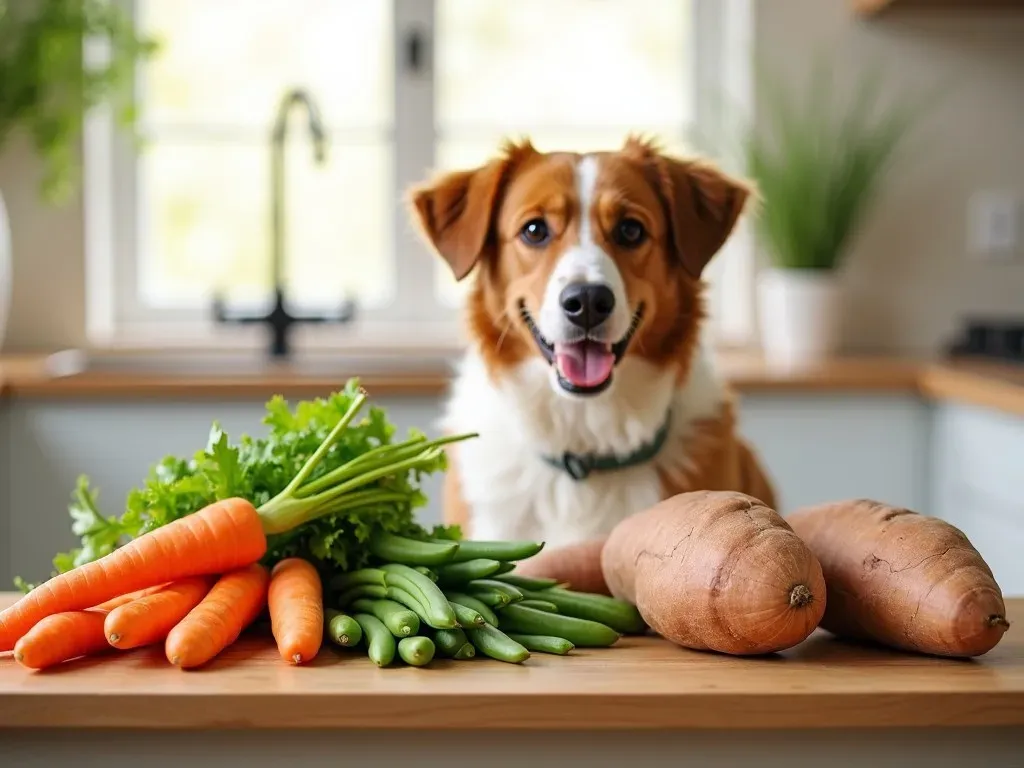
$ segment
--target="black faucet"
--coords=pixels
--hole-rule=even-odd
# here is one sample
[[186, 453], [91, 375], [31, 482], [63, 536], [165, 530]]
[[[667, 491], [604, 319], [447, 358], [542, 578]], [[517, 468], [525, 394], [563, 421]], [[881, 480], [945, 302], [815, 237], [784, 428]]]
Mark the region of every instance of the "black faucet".
[[272, 190], [271, 212], [272, 234], [272, 268], [274, 304], [268, 314], [255, 316], [229, 315], [220, 296], [215, 297], [213, 303], [214, 318], [217, 323], [251, 324], [255, 323], [266, 324], [271, 334], [271, 355], [275, 358], [286, 358], [289, 353], [289, 333], [292, 326], [301, 323], [347, 323], [354, 317], [354, 303], [349, 300], [344, 302], [339, 312], [332, 316], [298, 316], [290, 314], [286, 308], [283, 280], [284, 228], [284, 149], [287, 132], [288, 116], [292, 107], [301, 104], [307, 111], [315, 158], [319, 165], [326, 159], [326, 136], [318, 109], [309, 94], [304, 89], [294, 89], [286, 93], [280, 104], [271, 137], [272, 162], [271, 174]]

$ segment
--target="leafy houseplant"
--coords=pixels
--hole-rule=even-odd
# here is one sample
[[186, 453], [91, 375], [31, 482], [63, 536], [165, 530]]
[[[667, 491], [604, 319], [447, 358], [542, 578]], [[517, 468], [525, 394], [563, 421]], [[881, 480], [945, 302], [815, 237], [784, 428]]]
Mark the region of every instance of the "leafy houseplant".
[[768, 359], [790, 363], [812, 362], [834, 352], [838, 340], [839, 292], [836, 273], [844, 263], [851, 243], [870, 210], [885, 176], [924, 103], [906, 96], [886, 110], [879, 110], [879, 90], [882, 80], [878, 73], [861, 78], [846, 106], [836, 103], [829, 71], [822, 67], [814, 74], [806, 97], [802, 101], [776, 83], [767, 82], [760, 96], [757, 127], [744, 129], [741, 149], [746, 170], [758, 187], [761, 205], [752, 225], [772, 264], [760, 274], [758, 290], [763, 348]]
[[[39, 191], [44, 201], [53, 205], [66, 199], [73, 190], [78, 171], [77, 158], [78, 143], [86, 113], [95, 106], [109, 102], [120, 126], [128, 128], [134, 124], [133, 70], [137, 61], [155, 52], [155, 42], [136, 34], [132, 20], [117, 3], [109, 0], [0, 0], [0, 154], [20, 128], [44, 164]], [[2, 346], [11, 289], [10, 233], [2, 193], [0, 188], [0, 342]], [[87, 42], [106, 43], [103, 57], [85, 57]]]

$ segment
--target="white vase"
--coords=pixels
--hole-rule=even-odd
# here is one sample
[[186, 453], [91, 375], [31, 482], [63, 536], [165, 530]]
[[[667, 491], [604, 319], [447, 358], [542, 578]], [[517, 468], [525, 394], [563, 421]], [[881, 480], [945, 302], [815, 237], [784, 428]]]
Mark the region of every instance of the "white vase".
[[0, 349], [3, 348], [8, 317], [13, 284], [10, 228], [2, 192], [0, 192]]
[[759, 316], [763, 355], [769, 364], [789, 367], [815, 365], [835, 354], [838, 346], [840, 309], [838, 281], [833, 270], [805, 270], [772, 268], [764, 270], [758, 277]]

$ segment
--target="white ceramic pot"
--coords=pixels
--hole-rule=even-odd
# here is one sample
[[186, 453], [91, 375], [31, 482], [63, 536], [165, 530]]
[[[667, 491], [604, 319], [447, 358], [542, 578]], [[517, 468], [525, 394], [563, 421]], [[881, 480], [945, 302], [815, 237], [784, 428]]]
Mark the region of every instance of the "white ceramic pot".
[[832, 270], [802, 270], [773, 268], [764, 270], [759, 276], [758, 289], [759, 317], [763, 353], [767, 363], [789, 367], [813, 365], [828, 358], [836, 352], [839, 341], [839, 321], [840, 313], [838, 281]]
[[4, 202], [2, 192], [0, 192], [0, 350], [4, 345], [6, 326], [9, 312], [13, 281], [10, 231], [6, 208]]

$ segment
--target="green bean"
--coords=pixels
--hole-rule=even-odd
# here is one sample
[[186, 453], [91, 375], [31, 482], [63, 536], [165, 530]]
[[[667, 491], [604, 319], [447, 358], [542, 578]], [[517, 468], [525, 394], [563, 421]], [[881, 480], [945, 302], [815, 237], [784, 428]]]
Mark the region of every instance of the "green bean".
[[329, 586], [332, 591], [345, 591], [352, 587], [362, 585], [386, 586], [384, 572], [376, 568], [366, 568], [348, 572], [339, 574], [331, 579]]
[[369, 658], [379, 667], [387, 666], [393, 661], [396, 651], [396, 641], [394, 637], [383, 623], [373, 615], [364, 613], [356, 613], [354, 617], [361, 627], [364, 635], [363, 640], [367, 647]]
[[551, 636], [537, 635], [528, 635], [513, 633], [508, 633], [509, 637], [531, 651], [560, 655], [566, 655], [575, 648], [573, 643], [563, 638]]
[[414, 565], [431, 566], [450, 562], [460, 547], [459, 542], [438, 540], [421, 541], [395, 535], [376, 529], [367, 542], [367, 547], [371, 554], [383, 561], [391, 563], [399, 563], [410, 566]]
[[436, 583], [438, 581], [438, 577], [436, 572], [424, 566], [415, 566], [414, 569], [415, 570], [431, 580]]
[[512, 573], [493, 575], [494, 579], [518, 588], [522, 591], [527, 590], [541, 591], [558, 586], [560, 582], [556, 579], [528, 577], [520, 576]]
[[485, 618], [479, 612], [465, 606], [449, 601], [449, 604], [452, 608], [458, 622], [460, 626], [464, 627], [481, 626], [486, 623]]
[[518, 604], [523, 606], [550, 613], [558, 613], [559, 611], [558, 607], [553, 603], [544, 600], [531, 598], [522, 600]]
[[474, 646], [468, 641], [456, 652], [452, 658], [455, 660], [468, 660], [474, 658], [476, 655], [476, 650]]
[[527, 590], [524, 593], [528, 599], [538, 599], [554, 604], [562, 614], [582, 619], [586, 619], [604, 624], [623, 634], [638, 634], [645, 631], [646, 625], [637, 608], [629, 602], [604, 595], [571, 591], [563, 588], [551, 588], [534, 592]]
[[365, 598], [374, 599], [382, 599], [386, 597], [386, 588], [374, 585], [363, 584], [351, 587], [337, 598], [336, 603], [341, 607], [346, 607], [352, 602], [357, 599]]
[[486, 605], [494, 609], [500, 608], [507, 605], [511, 602], [507, 594], [490, 588], [467, 588], [470, 595]]
[[502, 565], [498, 560], [476, 559], [442, 566], [437, 569], [438, 583], [443, 586], [454, 586], [464, 584], [475, 579], [482, 579], [498, 571]]
[[433, 640], [437, 650], [440, 655], [452, 658], [464, 645], [468, 643], [468, 639], [464, 631], [460, 628], [454, 629], [441, 629], [433, 631]]
[[[544, 542], [518, 541], [486, 541], [464, 540], [458, 543], [458, 549], [448, 562], [463, 562], [480, 558], [502, 561], [517, 561], [529, 558], [540, 552], [544, 546]], [[429, 539], [432, 543], [443, 544], [445, 540], [435, 539]]]
[[362, 598], [352, 602], [352, 610], [371, 614], [383, 622], [388, 629], [394, 636], [399, 638], [414, 635], [419, 631], [420, 621], [417, 613], [397, 601], [386, 599], [373, 600], [373, 599]]
[[397, 645], [397, 650], [401, 659], [411, 666], [425, 666], [433, 660], [435, 652], [435, 645], [429, 637], [420, 635], [402, 638]]
[[523, 593], [517, 588], [499, 581], [485, 578], [474, 580], [467, 585], [468, 588], [493, 589], [507, 596], [507, 602], [511, 603], [518, 602], [524, 599]]
[[560, 614], [548, 613], [512, 603], [500, 611], [503, 629], [520, 634], [546, 635], [564, 638], [578, 647], [606, 647], [614, 644], [619, 638], [619, 633], [602, 623]]
[[358, 645], [362, 639], [362, 629], [356, 620], [351, 616], [329, 608], [324, 610], [327, 624], [327, 634], [334, 643], [342, 647], [350, 648]]
[[445, 591], [444, 594], [450, 603], [459, 605], [477, 612], [484, 618], [485, 622], [495, 626], [499, 626], [499, 621], [498, 617], [490, 607], [481, 601], [469, 595], [460, 592], [450, 591]]
[[458, 623], [453, 610], [439, 587], [429, 579], [408, 566], [395, 563], [391, 563], [381, 566], [389, 585], [404, 589], [420, 602], [426, 612], [426, 623], [436, 629], [457, 627]]
[[508, 637], [505, 633], [490, 625], [486, 625], [482, 628], [469, 629], [465, 630], [471, 642], [477, 650], [491, 658], [501, 661], [512, 663], [521, 663], [530, 657], [530, 653], [524, 646]]
[[424, 606], [413, 596], [403, 589], [396, 587], [388, 587], [386, 591], [386, 598], [402, 605], [415, 613], [419, 619], [422, 625], [430, 626], [427, 621], [427, 612]]
[[500, 565], [499, 569], [495, 571], [492, 577], [499, 575], [507, 574], [516, 568], [516, 564], [513, 562], [502, 561]]

